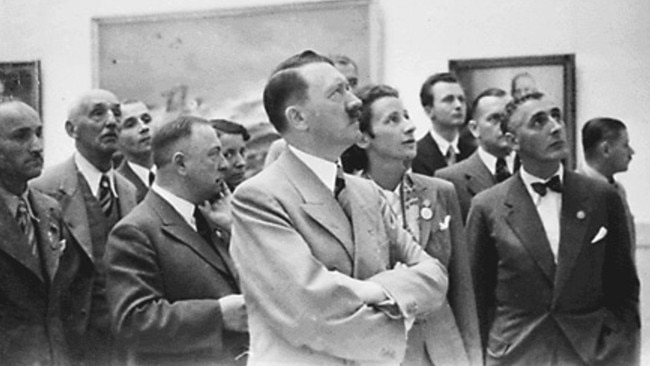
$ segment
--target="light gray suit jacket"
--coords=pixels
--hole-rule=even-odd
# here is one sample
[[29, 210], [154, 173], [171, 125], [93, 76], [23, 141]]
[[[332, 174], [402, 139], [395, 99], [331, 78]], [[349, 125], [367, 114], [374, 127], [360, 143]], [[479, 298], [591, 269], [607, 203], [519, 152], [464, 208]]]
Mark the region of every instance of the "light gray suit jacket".
[[[251, 346], [249, 365], [315, 365], [400, 364], [407, 344], [405, 322], [400, 314], [365, 304], [358, 295], [358, 280], [372, 281], [382, 286], [407, 316], [423, 317], [441, 305], [445, 297], [447, 285], [446, 271], [438, 261], [428, 256], [390, 214], [388, 206], [373, 183], [362, 178], [346, 176], [346, 187], [339, 198], [348, 208], [351, 222], [331, 192], [303, 162], [288, 149], [274, 164], [238, 187], [233, 199], [233, 214], [234, 222], [231, 252], [239, 272], [249, 315]], [[405, 263], [410, 268], [393, 268], [397, 262]]]

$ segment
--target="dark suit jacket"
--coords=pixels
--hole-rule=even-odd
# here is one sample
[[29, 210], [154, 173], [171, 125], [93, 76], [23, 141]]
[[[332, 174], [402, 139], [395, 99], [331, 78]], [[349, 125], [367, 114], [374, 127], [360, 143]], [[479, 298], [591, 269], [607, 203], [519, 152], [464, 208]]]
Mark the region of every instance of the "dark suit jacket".
[[0, 201], [0, 225], [2, 232], [0, 241], [0, 363], [10, 365], [55, 365], [67, 363], [67, 348], [61, 319], [66, 309], [62, 309], [62, 299], [70, 290], [69, 285], [78, 272], [79, 261], [83, 259], [79, 245], [68, 235], [61, 219], [60, 211], [56, 201], [34, 190], [30, 190], [29, 195], [32, 209], [39, 222], [34, 222], [38, 240], [40, 260], [30, 252], [25, 236], [5, 204]]
[[[440, 150], [429, 132], [417, 141], [417, 152], [412, 164], [412, 168], [413, 172], [429, 176], [433, 176], [436, 170], [446, 167], [447, 165], [444, 155]], [[456, 161], [457, 163], [465, 159], [471, 155], [477, 147], [466, 139], [459, 139], [458, 146], [460, 153], [457, 157]]]
[[452, 182], [456, 190], [463, 218], [463, 223], [466, 220], [472, 198], [480, 192], [496, 184], [496, 180], [479, 156], [478, 151], [475, 151], [470, 157], [454, 165], [440, 169], [435, 172], [435, 176]]
[[[90, 356], [84, 354], [86, 349], [85, 342], [89, 341], [88, 332], [92, 310], [92, 296], [93, 283], [98, 272], [98, 268], [103, 265], [103, 258], [94, 258], [88, 212], [78, 177], [78, 172], [73, 156], [67, 160], [46, 170], [40, 177], [31, 182], [32, 186], [57, 200], [61, 208], [63, 218], [72, 235], [81, 246], [86, 256], [90, 261], [92, 265], [90, 272], [85, 276], [79, 278], [73, 285], [70, 302], [73, 307], [66, 317], [66, 327], [70, 332], [71, 342], [77, 356], [82, 358]], [[115, 184], [119, 200], [120, 212], [122, 216], [131, 211], [136, 204], [136, 194], [135, 187], [127, 180], [119, 174], [115, 174]], [[106, 324], [106, 329], [99, 330], [110, 335], [108, 313], [100, 314], [97, 323]]]
[[[518, 174], [476, 196], [469, 214], [467, 228], [470, 256], [478, 307], [479, 321], [486, 348], [487, 363], [513, 365], [554, 364], [561, 365], [578, 363], [577, 357], [588, 365], [632, 365], [638, 362], [638, 350], [634, 341], [639, 332], [639, 282], [630, 251], [630, 243], [623, 206], [617, 192], [606, 184], [565, 171], [560, 224], [560, 239], [558, 259], [556, 264], [543, 227], [531, 198]], [[560, 358], [552, 364], [553, 357]]]
[[119, 336], [125, 339], [132, 360], [137, 364], [235, 365], [235, 357], [247, 350], [248, 334], [224, 330], [220, 306], [217, 300], [227, 295], [239, 293], [234, 267], [229, 256], [227, 243], [219, 241], [211, 245], [189, 226], [175, 209], [155, 192], [150, 191], [142, 203], [114, 227], [110, 235], [105, 258], [109, 269], [107, 287], [114, 328]]
[[148, 192], [149, 188], [140, 178], [127, 163], [125, 158], [116, 170], [116, 171], [124, 176], [128, 180], [133, 184], [136, 189], [136, 199], [139, 204], [142, 201]]
[[[306, 165], [288, 148], [279, 159], [259, 174], [238, 186], [233, 201], [233, 232], [231, 252], [241, 274], [242, 288], [246, 299], [251, 337], [250, 365], [357, 365], [381, 362], [396, 364], [402, 359], [406, 345], [404, 319], [396, 314], [364, 303], [358, 293], [358, 280], [372, 281], [384, 288], [407, 315], [420, 317], [440, 306], [446, 295], [446, 274], [443, 266], [436, 260], [426, 255], [408, 233], [398, 225], [374, 183], [358, 177], [346, 176], [346, 188], [339, 194], [340, 205], [332, 193]], [[392, 269], [398, 261], [410, 265], [408, 270], [402, 268]]]
[[[439, 179], [416, 174], [407, 174], [405, 181], [413, 187], [412, 195], [404, 199], [408, 201], [412, 196], [417, 200], [418, 212], [428, 208], [432, 211], [432, 216], [427, 219], [420, 214], [418, 221], [421, 246], [433, 257], [439, 260], [448, 269], [449, 283], [447, 298], [442, 307], [424, 319], [416, 321], [408, 336], [409, 350], [406, 355], [411, 358], [404, 365], [421, 365], [430, 364], [440, 366], [448, 365], [455, 366], [480, 364], [482, 360], [475, 300], [464, 230], [454, 188], [450, 183]], [[418, 359], [427, 355], [431, 359]]]

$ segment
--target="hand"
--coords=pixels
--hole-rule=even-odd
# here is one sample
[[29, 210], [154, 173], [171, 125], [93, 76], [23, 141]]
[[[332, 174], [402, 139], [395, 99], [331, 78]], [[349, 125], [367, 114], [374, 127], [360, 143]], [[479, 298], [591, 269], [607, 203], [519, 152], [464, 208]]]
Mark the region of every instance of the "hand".
[[206, 219], [212, 228], [223, 230], [229, 233], [231, 228], [232, 222], [231, 205], [232, 195], [226, 184], [222, 182], [221, 191], [217, 199], [212, 202], [206, 201], [198, 206]]
[[357, 279], [354, 289], [357, 294], [366, 304], [371, 305], [378, 304], [388, 299], [386, 294], [383, 288], [378, 284], [371, 281], [358, 281]]
[[221, 307], [223, 321], [224, 323], [224, 328], [232, 331], [243, 332], [248, 331], [247, 313], [243, 295], [238, 294], [236, 295], [228, 295], [223, 297], [218, 300]]

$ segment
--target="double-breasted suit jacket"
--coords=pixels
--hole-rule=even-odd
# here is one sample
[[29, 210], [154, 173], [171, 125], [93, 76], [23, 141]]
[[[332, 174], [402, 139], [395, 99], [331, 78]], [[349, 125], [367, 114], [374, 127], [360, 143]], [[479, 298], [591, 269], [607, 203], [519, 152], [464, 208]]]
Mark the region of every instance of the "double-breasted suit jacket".
[[564, 173], [560, 226], [560, 239], [557, 260], [555, 260], [542, 224], [531, 197], [519, 174], [475, 196], [467, 223], [468, 241], [480, 324], [485, 347], [487, 364], [527, 365], [546, 364], [630, 365], [636, 362], [635, 338], [639, 328], [638, 298], [639, 282], [630, 251], [630, 243], [623, 206], [617, 192], [607, 185], [568, 171]]
[[472, 198], [480, 192], [496, 184], [496, 179], [481, 159], [477, 150], [470, 157], [454, 165], [440, 169], [435, 172], [436, 177], [444, 179], [453, 183], [457, 194], [464, 223], [466, 219], [469, 211]]
[[225, 330], [218, 299], [227, 295], [240, 293], [234, 266], [228, 252], [228, 243], [213, 236], [214, 242], [210, 243], [195, 231], [170, 204], [154, 191], [150, 191], [143, 202], [115, 226], [109, 237], [106, 255], [108, 270], [108, 296], [114, 327], [119, 337], [126, 341], [131, 361], [136, 364], [165, 365], [236, 365], [235, 359], [247, 350], [248, 334]]
[[[407, 317], [421, 317], [440, 306], [445, 298], [447, 284], [445, 269], [438, 261], [428, 256], [396, 221], [373, 182], [357, 177], [346, 176], [346, 187], [339, 195], [340, 204], [312, 170], [287, 149], [276, 162], [238, 187], [233, 200], [233, 232], [231, 252], [238, 268], [249, 315], [251, 342], [249, 365], [319, 365], [400, 364], [406, 345], [406, 331], [404, 318], [384, 307], [366, 305], [360, 297], [358, 280], [372, 281], [381, 285]], [[395, 266], [398, 261], [410, 267]]]
[[[441, 152], [437, 144], [431, 135], [431, 133], [426, 133], [417, 143], [417, 152], [412, 164], [413, 172], [429, 176], [433, 176], [436, 170], [447, 167], [447, 162], [442, 151]], [[457, 163], [469, 157], [475, 150], [476, 146], [466, 139], [459, 139], [458, 145], [459, 153], [456, 159]]]
[[149, 188], [132, 169], [125, 158], [116, 170], [119, 173], [132, 183], [136, 190], [136, 200], [138, 203], [142, 201], [146, 195], [149, 190]]
[[[71, 294], [72, 309], [65, 317], [66, 329], [70, 331], [69, 337], [75, 357], [83, 362], [87, 357], [98, 357], [98, 355], [89, 355], [87, 344], [91, 342], [99, 347], [113, 347], [103, 340], [103, 335], [110, 336], [110, 321], [106, 302], [105, 294], [99, 294], [93, 300], [93, 287], [98, 283], [104, 284], [105, 268], [103, 258], [97, 256], [95, 250], [99, 247], [103, 250], [106, 241], [93, 245], [93, 239], [99, 237], [104, 238], [110, 228], [108, 221], [99, 210], [91, 211], [85, 202], [83, 183], [87, 188], [87, 184], [77, 169], [74, 156], [67, 160], [46, 170], [40, 177], [31, 182], [32, 186], [57, 200], [60, 204], [63, 219], [73, 236], [80, 245], [91, 264], [84, 275], [79, 277], [73, 285], [74, 290]], [[132, 210], [136, 203], [136, 191], [132, 184], [118, 173], [113, 175], [118, 198], [120, 215], [123, 216]], [[88, 337], [88, 332], [91, 328], [103, 334], [96, 339]], [[107, 232], [91, 232], [91, 222], [99, 223], [95, 226]]]
[[[441, 308], [435, 311], [429, 316], [417, 321], [409, 333], [409, 346], [407, 364], [445, 366], [476, 365], [481, 363], [482, 359], [475, 300], [470, 271], [466, 240], [459, 207], [454, 188], [450, 182], [413, 173], [407, 173], [402, 183], [411, 187], [402, 191], [405, 195], [403, 202], [417, 206], [419, 235], [419, 242], [429, 255], [439, 260], [448, 269], [449, 287], [446, 299]], [[431, 359], [421, 359], [428, 354]]]
[[38, 245], [38, 256], [33, 255], [25, 235], [4, 202], [0, 198], [0, 226], [2, 230], [0, 243], [0, 363], [11, 365], [51, 365], [68, 364], [67, 349], [61, 318], [64, 302], [63, 298], [70, 290], [69, 285], [77, 274], [80, 265], [79, 261], [83, 259], [80, 247], [66, 232], [60, 214], [59, 206], [55, 200], [30, 188], [28, 195], [35, 218], [34, 223]]

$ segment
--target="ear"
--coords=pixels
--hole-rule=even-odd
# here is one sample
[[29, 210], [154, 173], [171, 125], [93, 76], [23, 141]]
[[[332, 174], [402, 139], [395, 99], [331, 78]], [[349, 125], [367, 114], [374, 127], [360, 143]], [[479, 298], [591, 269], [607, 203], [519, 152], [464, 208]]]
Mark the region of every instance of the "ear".
[[471, 119], [468, 123], [468, 125], [467, 125], [469, 130], [474, 137], [478, 139], [479, 137], [478, 124], [475, 120]]
[[608, 141], [604, 140], [605, 141], [601, 141], [598, 147], [598, 149], [603, 157], [609, 157], [610, 153], [610, 147]]
[[68, 119], [65, 123], [65, 130], [69, 137], [76, 138], [76, 126], [70, 121]]
[[371, 141], [371, 137], [369, 136], [367, 132], [363, 132], [361, 138], [356, 144], [359, 147], [365, 150], [366, 149], [369, 147]]
[[519, 142], [516, 136], [511, 132], [507, 132], [506, 131], [505, 136], [509, 144], [512, 148], [515, 151], [519, 151], [520, 147]]
[[285, 109], [285, 117], [289, 125], [293, 126], [293, 128], [297, 130], [304, 131], [308, 129], [308, 125], [305, 118], [304, 111], [298, 106], [293, 105], [289, 106]]
[[186, 166], [185, 157], [183, 153], [179, 151], [174, 153], [171, 159], [171, 162], [179, 173], [179, 174], [184, 175], [185, 175], [186, 171]]

